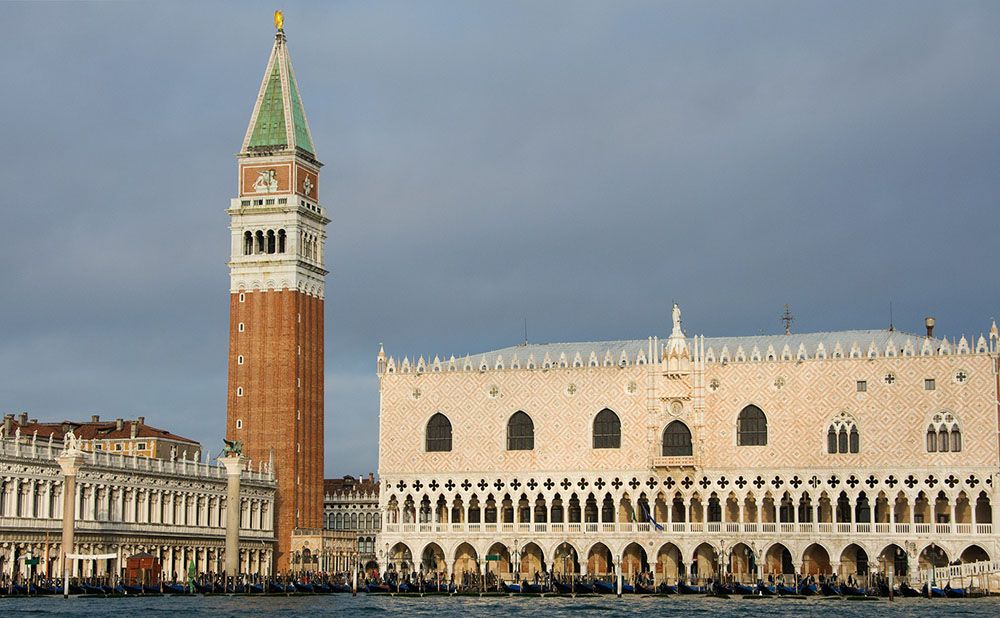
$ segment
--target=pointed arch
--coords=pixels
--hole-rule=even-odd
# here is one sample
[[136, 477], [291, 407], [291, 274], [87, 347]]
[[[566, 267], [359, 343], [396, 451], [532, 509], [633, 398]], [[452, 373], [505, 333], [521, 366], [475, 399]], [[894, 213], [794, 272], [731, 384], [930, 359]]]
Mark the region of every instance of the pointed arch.
[[763, 446], [767, 444], [768, 435], [766, 414], [758, 407], [751, 404], [742, 409], [738, 414], [737, 425], [737, 446]]
[[507, 450], [534, 450], [534, 428], [532, 419], [528, 414], [522, 411], [516, 411], [509, 419], [507, 425]]
[[593, 449], [620, 448], [621, 444], [621, 424], [619, 416], [613, 411], [607, 408], [603, 408], [595, 417], [593, 423]]
[[449, 419], [443, 413], [437, 412], [429, 419], [426, 427], [425, 448], [426, 452], [448, 452], [452, 450], [452, 426]]
[[692, 436], [690, 431], [686, 424], [679, 420], [675, 420], [668, 424], [664, 430], [662, 436], [662, 449], [661, 454], [664, 456], [691, 456], [693, 453]]

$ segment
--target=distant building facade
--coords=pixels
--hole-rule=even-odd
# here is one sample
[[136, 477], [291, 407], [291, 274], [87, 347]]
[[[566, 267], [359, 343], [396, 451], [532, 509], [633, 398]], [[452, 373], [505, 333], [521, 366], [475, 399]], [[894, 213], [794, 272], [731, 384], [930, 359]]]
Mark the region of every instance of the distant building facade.
[[12, 437], [18, 432], [23, 437], [47, 442], [51, 439], [55, 444], [61, 446], [66, 432], [73, 431], [82, 450], [89, 452], [94, 451], [155, 459], [184, 459], [196, 461], [201, 459], [201, 446], [198, 442], [146, 424], [143, 416], [133, 420], [118, 418], [112, 421], [103, 421], [95, 414], [90, 421], [39, 422], [23, 412], [18, 415], [8, 414], [3, 419], [3, 436]]
[[466, 358], [393, 358], [379, 350], [380, 416], [381, 540], [395, 569], [460, 573], [485, 570], [489, 554], [491, 572], [530, 574], [541, 571], [596, 575], [653, 573], [657, 581], [730, 575], [741, 578], [786, 573], [857, 575], [889, 571], [913, 578], [927, 566], [1000, 558], [996, 496], [998, 477], [998, 333], [995, 323], [988, 335], [955, 340], [883, 330], [744, 337], [686, 337], [676, 305], [670, 337], [639, 340], [518, 346]]
[[[146, 551], [160, 562], [164, 579], [183, 579], [192, 560], [200, 573], [218, 573], [224, 569], [225, 524], [227, 480], [224, 468], [179, 458], [172, 461], [100, 451], [86, 453], [76, 479], [76, 528], [74, 554], [116, 554], [116, 558], [75, 562], [73, 576], [120, 574], [128, 557]], [[22, 433], [19, 437], [6, 435], [0, 441], [0, 572], [7, 574], [61, 576], [59, 554], [62, 526], [64, 477], [57, 459], [62, 450], [61, 446]], [[275, 481], [267, 472], [245, 470], [241, 480], [241, 521], [240, 540], [242, 573], [270, 574], [275, 544]], [[31, 557], [39, 559], [36, 566], [28, 566]]]
[[379, 570], [379, 560], [378, 537], [381, 521], [379, 506], [379, 484], [371, 473], [367, 477], [357, 478], [349, 476], [324, 480], [324, 529], [306, 530], [298, 529], [292, 539], [293, 545], [291, 567], [293, 571], [313, 571], [339, 573], [350, 572], [356, 565], [359, 571], [371, 572]]

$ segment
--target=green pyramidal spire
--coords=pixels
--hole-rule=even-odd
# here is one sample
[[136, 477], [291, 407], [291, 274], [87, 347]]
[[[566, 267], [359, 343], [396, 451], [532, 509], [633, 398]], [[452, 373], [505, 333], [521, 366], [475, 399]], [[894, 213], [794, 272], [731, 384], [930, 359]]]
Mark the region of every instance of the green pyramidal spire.
[[311, 134], [302, 104], [287, 48], [284, 32], [278, 29], [272, 50], [243, 144], [241, 152], [247, 154], [255, 153], [262, 154], [301, 150], [312, 156], [316, 155]]

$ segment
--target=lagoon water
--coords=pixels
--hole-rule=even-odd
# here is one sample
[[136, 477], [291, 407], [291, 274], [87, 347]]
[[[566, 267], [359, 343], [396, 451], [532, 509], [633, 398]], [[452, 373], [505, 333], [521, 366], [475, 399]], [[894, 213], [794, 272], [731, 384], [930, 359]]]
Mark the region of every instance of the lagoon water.
[[242, 618], [273, 615], [285, 618], [324, 616], [375, 616], [399, 613], [411, 616], [431, 616], [438, 618], [509, 615], [537, 615], [572, 617], [583, 615], [618, 616], [717, 615], [757, 617], [763, 614], [777, 616], [838, 616], [868, 618], [873, 615], [909, 617], [935, 614], [950, 616], [1000, 616], [1000, 597], [958, 600], [948, 599], [909, 599], [856, 601], [828, 598], [811, 598], [804, 600], [774, 598], [753, 600], [712, 598], [685, 596], [616, 598], [612, 596], [562, 597], [413, 597], [329, 595], [305, 596], [228, 596], [89, 598], [36, 597], [32, 598], [0, 598], [0, 616], [29, 616], [78, 617], [128, 613], [145, 618], [178, 618], [182, 616], [217, 616], [221, 618]]

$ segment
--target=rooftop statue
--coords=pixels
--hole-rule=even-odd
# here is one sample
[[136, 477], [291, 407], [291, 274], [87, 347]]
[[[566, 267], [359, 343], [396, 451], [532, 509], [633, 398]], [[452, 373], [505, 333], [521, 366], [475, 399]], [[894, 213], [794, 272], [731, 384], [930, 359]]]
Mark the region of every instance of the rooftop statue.
[[230, 440], [223, 438], [224, 446], [222, 455], [225, 457], [234, 456], [242, 456], [243, 441], [234, 440]]

